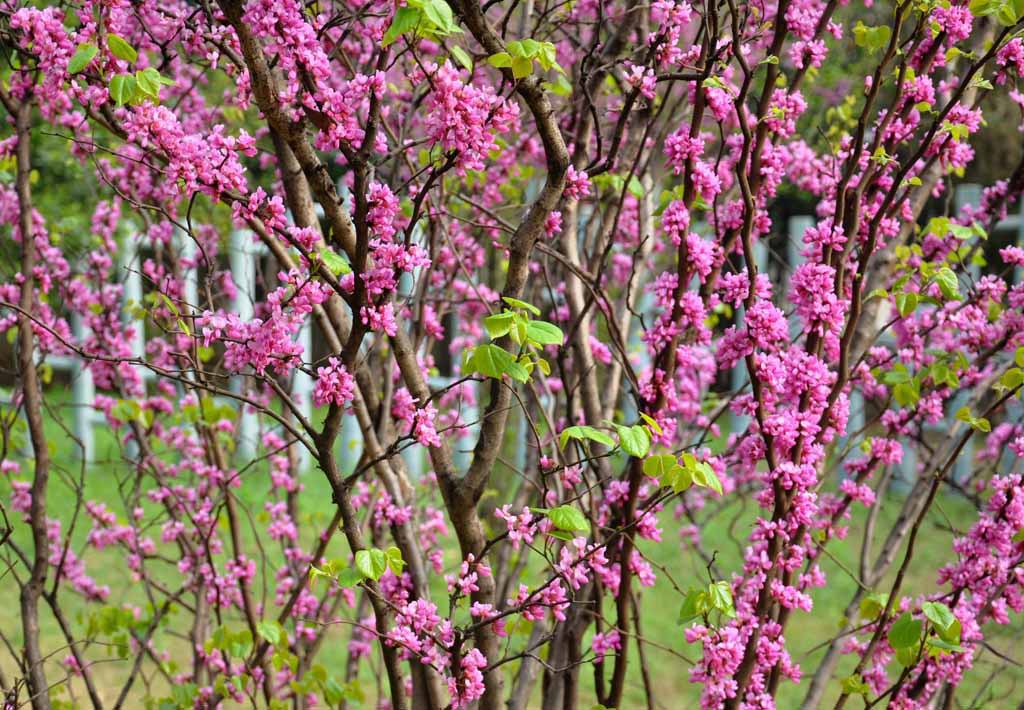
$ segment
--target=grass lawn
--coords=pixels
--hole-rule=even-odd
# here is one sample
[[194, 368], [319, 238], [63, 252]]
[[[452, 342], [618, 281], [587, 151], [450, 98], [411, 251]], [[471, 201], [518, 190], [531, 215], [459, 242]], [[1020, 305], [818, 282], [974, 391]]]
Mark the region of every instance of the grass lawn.
[[[851, 533], [846, 541], [834, 541], [828, 549], [838, 561], [822, 560], [828, 579], [827, 587], [813, 591], [814, 614], [793, 613], [787, 632], [790, 650], [809, 678], [800, 686], [784, 682], [779, 696], [779, 708], [797, 708], [822, 651], [821, 647], [833, 634], [857, 584], [845, 570], [857, 569], [863, 515], [859, 507], [849, 522]], [[698, 658], [699, 648], [688, 647], [676, 619], [681, 599], [666, 576], [660, 573], [656, 586], [642, 591], [645, 649], [660, 708], [697, 708], [700, 688], [688, 682], [688, 659]], [[66, 531], [75, 517], [73, 486], [82, 479], [86, 499], [107, 501], [122, 518], [125, 512], [117, 505], [125, 472], [112, 433], [97, 429], [97, 462], [84, 473], [76, 462], [74, 443], [51, 416], [48, 424], [54, 445], [55, 477], [49, 496], [49, 513], [61, 520]], [[950, 558], [951, 524], [963, 532], [977, 517], [971, 505], [962, 499], [948, 496], [932, 510], [919, 539], [918, 552], [903, 586], [903, 594], [914, 596], [935, 590], [936, 571]], [[1024, 693], [1016, 687], [1024, 678], [1021, 669], [986, 652], [976, 663], [957, 697], [965, 708], [984, 685], [979, 707], [1000, 708], [1015, 707]], [[738, 502], [727, 507], [701, 532], [704, 547], [728, 575], [741, 568], [743, 543], [756, 513], [752, 504], [743, 510]], [[656, 565], [665, 567], [680, 587], [707, 583], [706, 563], [694, 552], [680, 543], [677, 524], [666, 510], [662, 544], [640, 540], [640, 548]], [[107, 604], [145, 605], [143, 589], [133, 582], [120, 552], [87, 550], [88, 572], [112, 590]], [[112, 705], [134, 658], [121, 659], [95, 644], [87, 652], [105, 703]], [[305, 530], [322, 530], [331, 516], [330, 497], [320, 472], [312, 470], [302, 478], [307, 491], [301, 498]], [[263, 468], [253, 468], [245, 475], [239, 496], [253, 523], [245, 533], [252, 539], [262, 530], [263, 500], [269, 485]], [[18, 588], [8, 572], [0, 586], [0, 629], [15, 649], [20, 643]], [[65, 677], [59, 663], [68, 653], [64, 639], [45, 606], [42, 610], [44, 652], [52, 654], [47, 673], [51, 683]], [[157, 634], [157, 645], [185, 662], [189, 656], [186, 614], [178, 614]], [[345, 664], [347, 631], [341, 626], [331, 628], [318, 660], [338, 674]], [[989, 640], [994, 648], [1011, 659], [1019, 654], [1016, 639], [1024, 627], [1017, 617], [1011, 626], [989, 628]], [[86, 615], [99, 606], [85, 603], [70, 590], [60, 592], [77, 638], [85, 637]], [[645, 707], [642, 682], [633, 648], [625, 708]], [[365, 665], [360, 681], [371, 708], [384, 674]], [[883, 507], [878, 524], [878, 545], [899, 511], [900, 499], [892, 495]], [[273, 603], [273, 564], [258, 572], [257, 597]], [[594, 676], [589, 665], [581, 670], [582, 708], [590, 708]], [[89, 706], [80, 682], [76, 681], [60, 697], [82, 707]], [[168, 693], [167, 683], [150, 667], [144, 680], [153, 684], [151, 693], [158, 698]], [[0, 647], [0, 668], [8, 679], [19, 676], [10, 653]], [[151, 568], [158, 578], [173, 586], [181, 578], [171, 565]], [[89, 524], [80, 514], [73, 537], [75, 550], [80, 552]], [[126, 707], [140, 707], [147, 683], [136, 682]], [[18, 523], [14, 540], [29, 549], [27, 527]], [[338, 534], [328, 556], [343, 556], [348, 550]], [[839, 689], [839, 680], [833, 680], [823, 706], [830, 707]], [[837, 679], [849, 673], [854, 662], [849, 659], [838, 667]], [[10, 484], [0, 480], [0, 500], [9, 501]], [[450, 569], [458, 563], [454, 543], [447, 560]], [[437, 601], [444, 598], [443, 580], [437, 578]], [[53, 406], [64, 409], [63, 397], [52, 396]], [[280, 549], [267, 547], [273, 561], [280, 558]], [[225, 620], [236, 630], [242, 628], [239, 618]], [[894, 572], [879, 589], [887, 590]], [[987, 683], [996, 668], [1003, 670]], [[527, 575], [526, 584], [539, 581]]]

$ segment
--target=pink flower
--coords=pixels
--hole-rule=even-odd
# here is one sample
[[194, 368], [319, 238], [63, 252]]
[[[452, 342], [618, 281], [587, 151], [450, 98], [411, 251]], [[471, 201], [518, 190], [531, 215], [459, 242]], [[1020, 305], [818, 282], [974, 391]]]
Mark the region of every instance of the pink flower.
[[1024, 249], [1016, 246], [1010, 246], [1000, 249], [999, 252], [1000, 256], [1005, 264], [1024, 267]]
[[452, 700], [452, 710], [464, 710], [474, 701], [483, 696], [485, 689], [484, 682], [483, 669], [487, 667], [487, 660], [478, 649], [473, 648], [462, 657], [460, 664], [460, 672], [457, 678], [449, 678], [448, 685]]
[[654, 100], [656, 93], [656, 77], [653, 69], [646, 67], [633, 64], [627, 61], [624, 66], [625, 72], [625, 80], [627, 84], [635, 89], [639, 90], [640, 94], [649, 100]]
[[338, 358], [331, 356], [328, 361], [328, 365], [317, 369], [317, 380], [314, 388], [313, 399], [315, 404], [321, 407], [332, 403], [337, 406], [343, 406], [354, 398], [355, 392], [355, 382], [353, 377], [341, 363]]
[[611, 652], [617, 652], [621, 650], [621, 637], [618, 630], [614, 629], [606, 633], [598, 633], [593, 636], [591, 647], [595, 657], [595, 662], [600, 662], [604, 660], [605, 655]]
[[567, 168], [564, 195], [570, 199], [580, 199], [591, 194], [591, 184], [586, 172], [577, 170], [571, 165]]
[[484, 168], [484, 158], [497, 147], [493, 135], [511, 130], [518, 125], [518, 105], [505, 100], [496, 94], [493, 88], [480, 82], [464, 84], [458, 71], [447, 61], [443, 65], [427, 67], [432, 72], [431, 81], [434, 89], [430, 96], [425, 124], [428, 134], [447, 151], [455, 151], [458, 155], [458, 164], [462, 170], [479, 170]]
[[365, 306], [360, 309], [360, 314], [362, 322], [372, 330], [376, 331], [380, 331], [393, 338], [397, 333], [397, 322], [395, 318], [394, 309], [391, 303], [387, 303], [382, 306]]
[[440, 438], [435, 428], [435, 419], [437, 415], [437, 411], [433, 403], [428, 403], [427, 405], [416, 410], [414, 415], [413, 434], [417, 441], [424, 446], [433, 447], [440, 447], [442, 443]]
[[527, 507], [518, 516], [510, 513], [511, 505], [505, 505], [494, 510], [495, 516], [505, 521], [508, 528], [508, 535], [514, 549], [519, 549], [521, 544], [529, 545], [534, 540], [534, 517]]
[[545, 223], [545, 232], [548, 237], [552, 237], [561, 232], [562, 226], [562, 214], [558, 211], [553, 211], [548, 214]]

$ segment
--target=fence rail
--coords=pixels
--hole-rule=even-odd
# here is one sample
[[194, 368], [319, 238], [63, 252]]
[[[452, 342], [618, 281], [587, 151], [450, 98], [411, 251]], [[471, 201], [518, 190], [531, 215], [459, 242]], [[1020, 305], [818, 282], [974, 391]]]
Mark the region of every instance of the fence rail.
[[[95, 428], [107, 424], [94, 405], [96, 391], [90, 371], [78, 356], [51, 356], [46, 359], [54, 370], [70, 375], [74, 434], [82, 444], [79, 453], [89, 462], [96, 461]], [[254, 318], [258, 281], [259, 263], [268, 253], [265, 246], [255, 241], [250, 233], [238, 229], [230, 234], [229, 268], [238, 292], [231, 308], [245, 321]], [[139, 262], [138, 240], [129, 238], [118, 253], [118, 263], [127, 303], [142, 303], [144, 292]], [[236, 452], [241, 461], [253, 460], [260, 446], [259, 423], [255, 413], [233, 400], [226, 400], [238, 409], [238, 444]], [[811, 215], [797, 215], [787, 218], [784, 253], [777, 256], [789, 272], [800, 264], [803, 234], [817, 222]], [[190, 304], [199, 304], [198, 272], [192, 265], [196, 256], [196, 243], [182, 234], [177, 234], [185, 272], [185, 301]], [[360, 454], [358, 426], [352, 416], [345, 416], [339, 446], [339, 455], [353, 467]], [[308, 417], [312, 412], [313, 379], [304, 372], [296, 371], [292, 381], [292, 392]], [[1016, 233], [1016, 243], [1024, 245], [1024, 203], [1022, 199], [1021, 210], [1001, 221], [996, 228], [997, 232]], [[979, 203], [982, 187], [971, 184], [958, 186], [954, 199], [955, 212], [959, 214], [966, 205]], [[419, 476], [427, 464], [422, 449], [412, 446], [402, 453], [412, 475]], [[849, 431], [858, 431], [865, 422], [865, 402], [856, 392], [852, 398]], [[134, 358], [145, 358], [145, 321], [136, 321], [130, 352]], [[915, 462], [909, 453], [895, 478], [898, 486], [908, 487], [917, 475]], [[308, 318], [298, 336], [306, 362], [313, 361], [313, 336]], [[956, 463], [955, 476], [962, 481], [967, 475], [973, 458], [969, 447]], [[758, 241], [755, 252], [760, 272], [768, 270], [770, 254], [767, 243]], [[733, 391], [747, 386], [747, 373], [740, 364], [730, 373]], [[79, 340], [88, 336], [87, 329], [78, 315], [72, 315], [70, 322], [74, 337]], [[245, 393], [248, 380], [246, 376], [232, 376], [230, 388], [236, 395]], [[514, 465], [524, 464], [526, 446], [525, 427], [520, 426], [522, 434]], [[737, 432], [746, 426], [746, 417], [730, 415], [729, 429]], [[646, 353], [637, 332], [630, 335], [630, 348], [636, 353]], [[458, 445], [456, 456], [460, 467], [468, 466], [470, 454]], [[434, 377], [430, 383], [436, 390], [450, 385], [453, 379]], [[153, 373], [138, 365], [140, 378], [151, 379]], [[477, 417], [474, 411], [465, 411], [462, 419], [470, 423]], [[122, 314], [123, 323], [130, 326], [133, 317], [127, 309]], [[308, 467], [310, 459], [303, 448], [302, 468]], [[1024, 280], [1024, 273], [1018, 267], [1015, 280]], [[935, 428], [937, 432], [948, 428], [948, 421]], [[650, 298], [643, 302], [647, 310], [653, 306]], [[793, 336], [799, 327], [793, 319]]]

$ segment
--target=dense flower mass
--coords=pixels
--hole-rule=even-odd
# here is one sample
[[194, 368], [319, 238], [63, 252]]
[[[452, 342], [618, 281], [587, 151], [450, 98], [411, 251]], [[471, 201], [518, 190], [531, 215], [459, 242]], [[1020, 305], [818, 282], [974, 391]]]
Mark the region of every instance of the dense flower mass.
[[355, 382], [353, 377], [339, 361], [336, 357], [330, 357], [327, 366], [317, 368], [317, 380], [314, 391], [313, 398], [314, 404], [320, 407], [330, 404], [338, 406], [343, 406], [354, 398], [355, 392]]
[[0, 321], [9, 345], [0, 354], [10, 393], [0, 405], [0, 551], [11, 614], [0, 625], [0, 686], [6, 707], [352, 707], [464, 709], [668, 706], [738, 709], [864, 705], [926, 709], [1021, 701], [1013, 644], [1024, 612], [1024, 244], [1016, 243], [1023, 185], [1024, 8], [1014, 0], [687, 2], [482, 3], [475, 0], [217, 0], [209, 3], [85, 0], [75, 5], [4, 0], [0, 22], [7, 54], [0, 83]]

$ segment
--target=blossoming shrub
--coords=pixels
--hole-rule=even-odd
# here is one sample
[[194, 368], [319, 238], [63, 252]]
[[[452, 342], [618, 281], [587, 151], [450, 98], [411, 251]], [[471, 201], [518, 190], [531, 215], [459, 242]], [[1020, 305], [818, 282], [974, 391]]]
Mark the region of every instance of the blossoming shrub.
[[[1018, 0], [574, 2], [254, 0], [39, 3], [5, 0], [0, 16], [3, 43], [0, 205], [5, 243], [0, 308], [14, 390], [2, 417], [4, 589], [16, 591], [18, 625], [2, 630], [4, 707], [308, 707], [368, 703], [397, 708], [628, 707], [627, 688], [639, 688], [651, 706], [677, 706], [650, 674], [688, 675], [706, 708], [770, 708], [797, 683], [806, 708], [859, 701], [902, 708], [966, 706], [964, 683], [987, 652], [992, 628], [1014, 622], [1024, 605], [1024, 433], [1018, 396], [1024, 381], [1024, 249], [992, 238], [1024, 189], [1020, 145], [1004, 147], [1017, 165], [969, 200], [957, 199], [991, 108], [1023, 107], [1024, 5]], [[84, 442], [74, 440], [49, 380], [60, 357], [88, 375], [118, 461], [82, 462]], [[952, 493], [971, 503], [972, 519], [949, 521], [955, 540], [927, 588], [910, 588], [906, 573], [928, 534], [922, 523]], [[842, 620], [809, 666], [787, 636], [796, 618], [833, 628], [814, 600], [833, 574], [856, 581]], [[741, 565], [724, 565], [706, 528], [739, 503], [755, 509]], [[706, 578], [650, 561], [650, 548], [681, 545], [706, 564]], [[237, 269], [238, 232], [263, 250], [253, 284]], [[895, 478], [910, 487], [891, 526], [878, 516]], [[670, 648], [652, 646], [642, 629], [680, 622]], [[825, 563], [840, 546], [862, 551], [857, 569]], [[653, 586], [675, 595], [673, 609], [641, 603]], [[786, 223], [798, 203], [811, 225], [795, 234]]]

